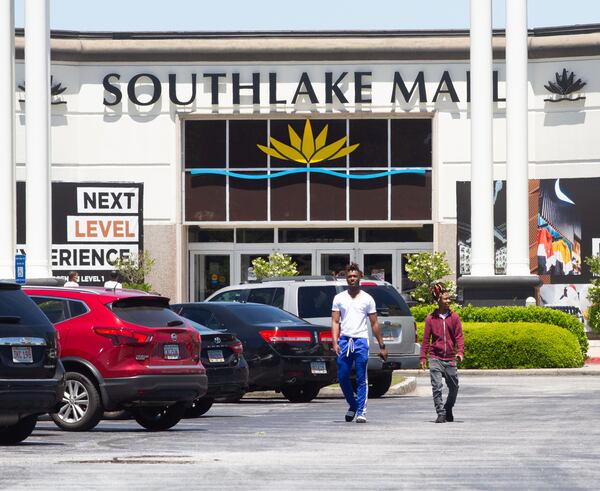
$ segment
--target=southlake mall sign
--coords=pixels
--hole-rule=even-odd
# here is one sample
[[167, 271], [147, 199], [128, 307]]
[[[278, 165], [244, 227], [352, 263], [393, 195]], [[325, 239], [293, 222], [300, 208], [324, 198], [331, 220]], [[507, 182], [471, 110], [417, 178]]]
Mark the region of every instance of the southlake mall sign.
[[[191, 84], [191, 90], [185, 90], [186, 97], [182, 98], [177, 89], [177, 74], [168, 74], [168, 89], [170, 102], [176, 105], [184, 106], [195, 103], [199, 83], [204, 84], [204, 90], [210, 93], [211, 103], [214, 107], [224, 103], [225, 96], [222, 89], [225, 84], [231, 83], [232, 105], [240, 105], [242, 96], [251, 97], [254, 105], [266, 104], [275, 105], [295, 104], [299, 102], [314, 104], [368, 104], [372, 102], [373, 89], [372, 80], [372, 72], [367, 71], [338, 73], [326, 72], [321, 80], [312, 80], [306, 71], [301, 74], [291, 99], [286, 99], [282, 93], [282, 88], [278, 86], [277, 73], [252, 73], [251, 82], [242, 81], [239, 73], [192, 73], [186, 81]], [[126, 82], [126, 93], [129, 100], [138, 106], [149, 106], [158, 102], [162, 95], [162, 82], [156, 75], [149, 73], [138, 73], [126, 81], [121, 79], [120, 73], [108, 73], [103, 80], [103, 86], [106, 92], [103, 102], [105, 106], [115, 106], [123, 101], [123, 84]], [[427, 103], [431, 94], [427, 93], [424, 71], [419, 71], [414, 79], [408, 80], [399, 72], [395, 72], [386, 89], [388, 100], [393, 104], [401, 103], [414, 104], [417, 99], [421, 103]], [[457, 103], [461, 101], [449, 72], [443, 71], [430, 102], [443, 101]], [[498, 96], [498, 71], [493, 71], [493, 97], [495, 102], [506, 101]], [[463, 101], [470, 102], [470, 73], [466, 71], [466, 93], [461, 96]], [[261, 89], [260, 84], [268, 81], [268, 95]]]

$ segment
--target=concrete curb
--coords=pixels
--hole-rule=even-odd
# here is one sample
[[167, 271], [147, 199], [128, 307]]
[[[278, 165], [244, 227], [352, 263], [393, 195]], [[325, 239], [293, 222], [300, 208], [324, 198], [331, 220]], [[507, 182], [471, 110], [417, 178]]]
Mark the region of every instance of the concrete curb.
[[[578, 368], [559, 368], [537, 369], [496, 369], [492, 370], [462, 369], [458, 370], [459, 376], [580, 376], [584, 375], [589, 376], [600, 376], [600, 365], [591, 365]], [[424, 376], [428, 377], [428, 370], [407, 369], [394, 372], [405, 376]]]
[[[416, 389], [417, 383], [417, 378], [408, 376], [405, 380], [390, 387], [386, 395], [403, 395], [412, 392]], [[286, 400], [282, 394], [271, 391], [258, 391], [247, 393], [244, 397], [244, 399], [261, 399], [265, 398], [270, 399], [281, 399]], [[344, 398], [340, 388], [336, 386], [328, 386], [321, 389], [318, 397], [330, 398], [335, 397]], [[406, 375], [403, 371], [402, 376]]]

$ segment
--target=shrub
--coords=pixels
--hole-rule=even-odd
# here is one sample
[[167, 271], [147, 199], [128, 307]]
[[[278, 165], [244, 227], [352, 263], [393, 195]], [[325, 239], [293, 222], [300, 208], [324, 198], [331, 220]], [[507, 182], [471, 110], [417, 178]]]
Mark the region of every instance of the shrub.
[[293, 276], [298, 275], [297, 265], [290, 256], [280, 253], [271, 253], [267, 260], [260, 257], [253, 260], [252, 263], [254, 273], [257, 279], [272, 277], [289, 276]]
[[588, 323], [593, 332], [600, 333], [600, 304], [596, 304], [591, 306], [588, 310]]
[[132, 254], [126, 257], [120, 257], [112, 263], [112, 266], [119, 271], [120, 275], [124, 277], [124, 287], [129, 288], [140, 289], [146, 291], [151, 291], [151, 285], [145, 282], [145, 278], [151, 271], [155, 264], [155, 259], [153, 259], [149, 252], [145, 251], [138, 254]]
[[[500, 323], [514, 322], [529, 323], [538, 323], [552, 325], [565, 329], [573, 334], [576, 338], [580, 346], [582, 354], [585, 355], [588, 349], [588, 341], [583, 324], [575, 317], [567, 313], [556, 310], [543, 307], [521, 307], [511, 306], [489, 307], [475, 307], [471, 305], [466, 306], [454, 309], [461, 318], [462, 322], [477, 322]], [[416, 322], [422, 322], [429, 313], [434, 310], [435, 306], [412, 307], [412, 309]]]
[[[501, 323], [463, 323], [463, 329], [465, 340], [465, 358], [461, 364], [460, 368], [485, 369], [538, 368], [572, 368], [581, 366], [583, 362], [583, 356], [576, 338], [573, 334], [562, 328], [548, 324], [519, 322]], [[418, 323], [419, 339], [422, 339], [424, 324]]]

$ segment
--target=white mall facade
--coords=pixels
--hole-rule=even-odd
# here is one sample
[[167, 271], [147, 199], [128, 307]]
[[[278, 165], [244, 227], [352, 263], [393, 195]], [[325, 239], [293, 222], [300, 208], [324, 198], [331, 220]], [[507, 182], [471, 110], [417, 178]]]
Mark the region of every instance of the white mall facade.
[[[379, 273], [403, 291], [411, 287], [404, 270], [405, 254], [420, 251], [445, 251], [452, 266], [468, 261], [470, 238], [461, 241], [458, 220], [460, 205], [457, 189], [471, 178], [471, 141], [469, 33], [460, 31], [428, 32], [338, 32], [227, 34], [53, 32], [51, 38], [52, 76], [50, 173], [54, 207], [52, 220], [53, 270], [62, 273], [74, 269], [90, 281], [102, 281], [112, 249], [126, 253], [141, 246], [158, 261], [149, 279], [156, 290], [176, 300], [200, 299], [221, 286], [247, 280], [252, 258], [278, 251], [292, 255], [304, 274], [321, 274], [336, 270], [349, 260], [357, 260], [368, 273]], [[529, 182], [600, 178], [600, 26], [581, 26], [529, 31], [527, 77], [527, 145]], [[494, 34], [492, 150], [494, 181], [506, 180], [506, 77], [504, 32]], [[26, 182], [26, 86], [14, 90], [16, 182]], [[582, 218], [584, 232], [563, 233], [573, 260], [597, 251], [593, 228]], [[22, 87], [25, 77], [23, 32], [17, 32], [15, 82]], [[18, 227], [17, 248], [24, 248], [24, 200], [17, 190]], [[338, 149], [317, 162], [317, 150], [343, 139]], [[541, 199], [530, 183], [530, 210], [521, 210], [531, 222], [532, 199]], [[530, 239], [532, 265], [540, 244], [535, 233]], [[502, 239], [497, 237], [496, 268], [503, 257]], [[339, 150], [358, 144], [355, 149], [339, 157]], [[90, 260], [94, 247], [105, 252]], [[271, 155], [256, 145], [277, 149]]]

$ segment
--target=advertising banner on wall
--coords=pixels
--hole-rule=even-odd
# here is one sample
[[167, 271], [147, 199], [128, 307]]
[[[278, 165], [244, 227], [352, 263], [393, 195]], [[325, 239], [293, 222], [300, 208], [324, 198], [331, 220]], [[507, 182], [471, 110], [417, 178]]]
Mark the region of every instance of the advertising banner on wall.
[[[529, 215], [530, 262], [531, 272], [540, 275], [544, 284], [540, 289], [540, 301], [542, 305], [578, 307], [583, 313], [589, 305], [587, 298], [587, 289], [591, 278], [589, 270], [584, 262], [586, 257], [600, 254], [600, 221], [597, 216], [597, 211], [600, 207], [600, 178], [575, 178], [567, 179], [529, 180], [529, 210], [522, 210]], [[470, 222], [470, 182], [457, 182], [457, 275], [470, 274], [471, 235]], [[506, 182], [496, 181], [494, 185], [494, 230], [496, 274], [504, 274], [506, 265]]]
[[[107, 279], [116, 259], [139, 253], [143, 248], [143, 183], [87, 183], [53, 182], [52, 187], [52, 247], [51, 256], [53, 276], [67, 278], [69, 271], [78, 271], [81, 285], [102, 285]], [[19, 182], [17, 186], [17, 234], [18, 248], [25, 251], [25, 183]]]

